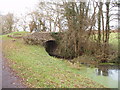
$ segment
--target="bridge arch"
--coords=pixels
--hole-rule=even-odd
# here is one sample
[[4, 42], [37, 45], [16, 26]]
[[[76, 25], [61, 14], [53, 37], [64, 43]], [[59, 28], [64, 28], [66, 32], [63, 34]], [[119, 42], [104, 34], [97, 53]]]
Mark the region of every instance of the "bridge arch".
[[54, 40], [49, 40], [45, 42], [44, 43], [45, 49], [48, 53], [48, 54], [52, 56], [53, 54], [54, 56], [54, 53], [57, 47], [57, 42]]

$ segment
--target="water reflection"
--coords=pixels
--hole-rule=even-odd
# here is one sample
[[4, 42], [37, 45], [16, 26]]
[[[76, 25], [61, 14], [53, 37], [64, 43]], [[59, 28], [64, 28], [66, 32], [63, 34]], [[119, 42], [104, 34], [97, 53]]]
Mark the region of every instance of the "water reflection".
[[118, 71], [120, 70], [109, 70], [109, 77], [110, 77], [114, 80], [118, 80]]
[[105, 70], [102, 70], [98, 68], [98, 69], [95, 70], [97, 75], [108, 76], [109, 74], [108, 70], [104, 69]]
[[107, 65], [103, 65], [101, 66], [97, 66], [99, 67], [95, 70], [96, 74], [96, 75], [107, 76], [108, 76], [115, 80], [118, 80], [118, 70], [119, 72], [118, 66], [109, 66], [111, 65], [107, 66], [109, 65], [105, 66]]
[[81, 69], [79, 73], [97, 82], [98, 83], [99, 83], [107, 87], [112, 88], [118, 88], [118, 73], [120, 73], [120, 67], [118, 70], [118, 66], [112, 65], [107, 66], [109, 65], [101, 65], [103, 66], [99, 66], [96, 68], [92, 68], [86, 67], [88, 68]]

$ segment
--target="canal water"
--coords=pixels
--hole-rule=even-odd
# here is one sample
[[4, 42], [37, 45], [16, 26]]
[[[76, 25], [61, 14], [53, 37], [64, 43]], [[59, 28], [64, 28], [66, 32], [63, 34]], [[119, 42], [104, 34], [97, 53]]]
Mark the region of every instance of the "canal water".
[[120, 79], [118, 78], [120, 75], [119, 76], [120, 72], [120, 68], [119, 70], [118, 66], [112, 65], [102, 65], [100, 66], [96, 67], [98, 68], [90, 68], [88, 67], [81, 69], [79, 73], [97, 82], [98, 83], [102, 84], [103, 85], [108, 88], [118, 88], [118, 84], [120, 84]]

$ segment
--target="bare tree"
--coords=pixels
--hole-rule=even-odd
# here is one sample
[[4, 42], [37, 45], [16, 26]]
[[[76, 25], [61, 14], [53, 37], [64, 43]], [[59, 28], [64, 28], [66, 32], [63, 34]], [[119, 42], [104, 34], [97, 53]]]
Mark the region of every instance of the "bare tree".
[[7, 15], [3, 15], [0, 17], [2, 17], [1, 21], [2, 19], [1, 23], [2, 21], [2, 34], [4, 34], [11, 33], [13, 29], [14, 19], [14, 18], [13, 14], [9, 13]]

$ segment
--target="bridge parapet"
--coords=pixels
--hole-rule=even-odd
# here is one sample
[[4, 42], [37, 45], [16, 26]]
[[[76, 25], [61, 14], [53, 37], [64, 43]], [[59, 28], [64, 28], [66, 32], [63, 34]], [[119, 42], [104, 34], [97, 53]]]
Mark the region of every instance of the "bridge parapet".
[[43, 45], [45, 42], [53, 40], [54, 41], [55, 40], [51, 35], [51, 33], [47, 32], [35, 32], [33, 33], [32, 33], [28, 35], [23, 38], [26, 43], [31, 44], [39, 44]]

